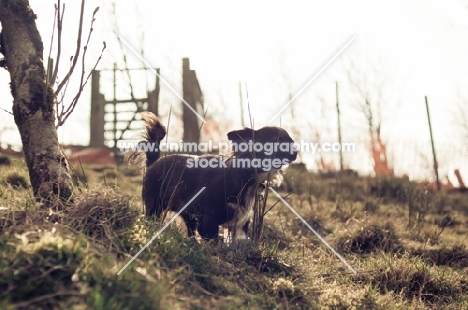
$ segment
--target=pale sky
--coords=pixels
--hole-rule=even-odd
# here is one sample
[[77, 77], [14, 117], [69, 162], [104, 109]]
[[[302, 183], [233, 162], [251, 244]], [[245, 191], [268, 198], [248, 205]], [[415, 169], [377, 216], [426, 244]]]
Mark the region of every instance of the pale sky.
[[[344, 136], [346, 140], [362, 143], [365, 123], [356, 109], [355, 97], [346, 90], [350, 88], [342, 78], [347, 62], [353, 62], [362, 71], [360, 80], [368, 81], [374, 79], [364, 73], [370, 68], [377, 72], [386, 71], [391, 72], [391, 78], [386, 84], [391, 94], [386, 98], [382, 118], [382, 136], [397, 149], [421, 141], [424, 149], [429, 138], [424, 100], [424, 95], [429, 97], [434, 134], [442, 153], [446, 145], [459, 146], [463, 143], [456, 135], [453, 126], [453, 119], [460, 97], [467, 84], [468, 56], [468, 2], [459, 0], [439, 1], [326, 1], [258, 2], [246, 1], [225, 2], [217, 1], [136, 1], [116, 0], [114, 10], [111, 0], [87, 1], [85, 32], [88, 28], [90, 13], [99, 5], [86, 68], [91, 68], [100, 51], [102, 40], [108, 45], [99, 69], [111, 69], [115, 61], [123, 67], [122, 52], [126, 52], [130, 68], [145, 66], [124, 46], [120, 47], [116, 38], [116, 32], [137, 50], [145, 52], [143, 57], [155, 67], [160, 67], [162, 76], [176, 91], [181, 92], [181, 59], [188, 56], [198, 76], [208, 109], [208, 118], [218, 122], [224, 132], [240, 127], [239, 82], [248, 87], [251, 113], [256, 128], [266, 125], [288, 100], [288, 90], [294, 94], [300, 89], [355, 35], [355, 40], [273, 123], [301, 136], [294, 139], [313, 140], [317, 130], [327, 142], [336, 138], [335, 81], [339, 81]], [[79, 106], [58, 135], [63, 143], [86, 144], [89, 140], [89, 113], [90, 97], [89, 88], [83, 93]], [[62, 68], [65, 73], [68, 58], [75, 51], [76, 27], [79, 11], [79, 1], [64, 1], [66, 5], [64, 47]], [[37, 23], [43, 38], [45, 50], [44, 55], [48, 55], [53, 18], [53, 1], [31, 0], [31, 5], [38, 17]], [[19, 137], [14, 130], [1, 131], [6, 127], [15, 127], [12, 116], [0, 110], [0, 142], [19, 145]], [[181, 110], [180, 100], [163, 84], [160, 101], [162, 118], [167, 117], [170, 106], [176, 116]], [[11, 96], [9, 92], [8, 73], [2, 69], [0, 77], [1, 108], [11, 111]], [[369, 163], [357, 154], [346, 159], [350, 167], [365, 172], [369, 171]], [[143, 77], [135, 78], [135, 89], [144, 93], [146, 84], [152, 85], [154, 77], [148, 76], [146, 81]], [[391, 154], [401, 171], [415, 165]], [[439, 159], [447, 161], [447, 171], [460, 164], [440, 153]], [[123, 87], [119, 95], [128, 96]], [[70, 88], [68, 97], [74, 97]], [[464, 169], [468, 166], [463, 157]]]

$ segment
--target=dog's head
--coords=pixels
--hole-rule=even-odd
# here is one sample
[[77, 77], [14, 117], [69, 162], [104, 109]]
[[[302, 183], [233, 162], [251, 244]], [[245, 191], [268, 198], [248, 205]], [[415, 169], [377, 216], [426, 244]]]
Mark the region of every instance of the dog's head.
[[232, 150], [237, 159], [252, 160], [253, 166], [252, 167], [264, 172], [274, 169], [281, 169], [281, 167], [290, 163], [296, 159], [298, 152], [294, 145], [294, 142], [286, 130], [278, 127], [269, 126], [256, 130], [246, 128], [239, 130], [229, 132], [227, 136], [232, 143]]

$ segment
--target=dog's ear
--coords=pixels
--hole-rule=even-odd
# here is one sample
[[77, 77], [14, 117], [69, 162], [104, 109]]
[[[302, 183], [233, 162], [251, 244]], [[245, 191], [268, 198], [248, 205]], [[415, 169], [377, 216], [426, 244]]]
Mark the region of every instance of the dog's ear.
[[227, 134], [228, 139], [234, 142], [234, 143], [238, 143], [245, 142], [250, 140], [254, 140], [254, 134], [255, 130], [248, 128], [244, 128], [244, 129], [232, 131]]

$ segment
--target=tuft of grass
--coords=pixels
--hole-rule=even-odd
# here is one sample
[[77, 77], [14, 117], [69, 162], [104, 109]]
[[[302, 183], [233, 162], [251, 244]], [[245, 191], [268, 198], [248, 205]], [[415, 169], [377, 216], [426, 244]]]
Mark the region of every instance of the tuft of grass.
[[[315, 215], [311, 212], [303, 215], [303, 219], [317, 232], [323, 237], [328, 235], [333, 232], [332, 231], [332, 230], [325, 225], [324, 221], [321, 217], [316, 214]], [[300, 219], [296, 218], [292, 220], [292, 224], [291, 231], [294, 234], [299, 233], [303, 231], [308, 230], [304, 225]]]
[[11, 173], [4, 178], [4, 183], [11, 186], [16, 189], [26, 189], [30, 187], [29, 184], [29, 183], [24, 176], [23, 176], [18, 173]]
[[77, 197], [74, 204], [67, 209], [67, 220], [69, 225], [75, 229], [96, 240], [103, 243], [107, 246], [109, 251], [122, 251], [127, 252], [131, 247], [131, 230], [140, 214], [139, 211], [131, 207], [131, 197], [117, 193], [115, 189], [110, 187], [101, 187], [89, 191]]
[[329, 310], [336, 309], [377, 309], [375, 298], [365, 289], [359, 289], [358, 292], [349, 290], [342, 290], [337, 287], [332, 287], [323, 290], [319, 298], [320, 309], [325, 309]]
[[364, 202], [363, 210], [366, 212], [374, 214], [378, 212], [380, 208], [380, 203], [378, 200], [374, 199], [369, 199]]
[[376, 178], [370, 182], [370, 194], [376, 197], [381, 198], [386, 202], [406, 202], [405, 194], [409, 189], [413, 189], [416, 185], [408, 180], [407, 178], [391, 177], [386, 177], [384, 178]]
[[[173, 296], [169, 290], [166, 281], [158, 281], [140, 269], [136, 272], [124, 274], [120, 277], [116, 275], [115, 262], [112, 257], [105, 257], [104, 253], [87, 240], [85, 236], [78, 237], [71, 231], [65, 227], [59, 226], [46, 231], [28, 230], [20, 234], [4, 235], [5, 239], [0, 244], [0, 304], [8, 308], [35, 309], [69, 309], [75, 307], [82, 309], [158, 309], [163, 306], [164, 299], [169, 299]], [[165, 306], [177, 303], [172, 302]]]
[[346, 171], [336, 173], [334, 182], [330, 184], [335, 191], [329, 193], [332, 195], [328, 198], [332, 201], [341, 200], [346, 200], [355, 202], [359, 202], [366, 201], [367, 197], [367, 180], [364, 178], [358, 178], [356, 173], [351, 170], [344, 170]]
[[410, 228], [416, 225], [420, 225], [425, 222], [425, 218], [429, 212], [437, 210], [437, 206], [440, 202], [441, 196], [434, 193], [425, 189], [417, 187], [412, 187], [405, 190], [404, 196], [406, 200], [408, 207], [408, 227]]
[[58, 233], [55, 229], [42, 232], [32, 231], [26, 231], [21, 234], [5, 235], [0, 247], [0, 300], [4, 302], [6, 301], [18, 308], [28, 308], [33, 305], [45, 308], [53, 308], [67, 296], [77, 293], [78, 289], [73, 283], [72, 279], [73, 275], [83, 259], [85, 246], [82, 240], [73, 239]]
[[369, 283], [378, 290], [380, 294], [393, 293], [391, 294], [402, 296], [410, 301], [422, 302], [427, 305], [437, 305], [440, 307], [454, 303], [463, 303], [468, 301], [466, 297], [467, 289], [463, 279], [457, 274], [448, 274], [444, 270], [432, 269], [422, 261], [417, 259], [410, 260], [407, 257], [397, 260], [385, 258], [373, 262], [379, 264], [379, 268], [376, 272], [370, 273], [364, 273], [354, 276], [354, 280], [360, 282]]
[[456, 268], [468, 268], [468, 250], [464, 244], [460, 244], [458, 245], [454, 245], [450, 247], [444, 247], [436, 249], [416, 249], [412, 251], [412, 255], [418, 256], [425, 262], [434, 264], [438, 266], [448, 266]]
[[[291, 244], [293, 240], [292, 239], [290, 235], [288, 234], [283, 230], [282, 231], [276, 227], [267, 225], [265, 225], [264, 228], [263, 232], [263, 236], [265, 240], [274, 240], [275, 242], [275, 247], [280, 250], [283, 250], [288, 248]], [[297, 226], [294, 228], [299, 229], [300, 226]]]
[[355, 200], [350, 200], [345, 197], [338, 195], [336, 199], [335, 205], [335, 209], [332, 215], [337, 218], [343, 223], [348, 221], [353, 218], [358, 210], [357, 207], [357, 201]]
[[10, 166], [11, 164], [11, 162], [8, 156], [2, 155], [0, 155], [0, 166]]
[[370, 225], [360, 228], [353, 234], [342, 236], [338, 241], [338, 249], [347, 253], [351, 253], [366, 254], [381, 251], [388, 253], [404, 253], [404, 248], [394, 230], [394, 227], [388, 223], [383, 226], [375, 225]]

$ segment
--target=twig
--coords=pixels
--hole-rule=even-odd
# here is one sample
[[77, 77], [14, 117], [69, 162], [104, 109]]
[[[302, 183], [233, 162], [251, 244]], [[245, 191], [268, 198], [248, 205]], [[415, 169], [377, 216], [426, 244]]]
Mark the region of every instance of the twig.
[[[264, 214], [266, 214], [276, 206], [276, 205], [282, 200], [278, 199], [277, 200]], [[290, 196], [291, 194], [292, 196], [292, 192], [290, 193], [289, 193], [283, 197], [282, 198], [284, 199]]]
[[[59, 11], [58, 7], [60, 7], [60, 0], [58, 0], [58, 5], [56, 4], [54, 5], [55, 9], [54, 18], [51, 37], [51, 41], [49, 49], [49, 55], [47, 63], [47, 73], [45, 76], [46, 83], [45, 83], [43, 91], [43, 104], [46, 104], [47, 99], [47, 95], [49, 91], [49, 86], [54, 79], [52, 77], [49, 81], [50, 73], [49, 71], [51, 67], [51, 58], [52, 50], [54, 39], [56, 23], [60, 16], [59, 15], [58, 11]], [[56, 106], [55, 113], [57, 113], [58, 109], [58, 103], [59, 102], [55, 101]], [[59, 41], [60, 43], [60, 38]]]
[[2, 110], [7, 113], [11, 115], [15, 115], [13, 113], [3, 108], [0, 108], [0, 110]]
[[246, 95], [248, 109], [249, 119], [251, 127], [252, 130], [254, 127], [253, 120], [250, 107], [250, 103], [248, 90], [247, 83], [245, 83]]
[[[59, 101], [57, 101], [57, 106], [56, 110], [57, 116], [56, 114], [57, 124], [57, 129], [60, 125], [58, 124], [61, 124], [62, 115], [64, 115], [64, 113], [65, 105], [63, 104], [66, 94], [69, 84], [70, 80], [70, 78], [65, 85], [65, 87], [62, 93], [61, 92], [61, 97]], [[70, 69], [72, 65], [72, 60], [70, 60]], [[59, 104], [61, 104], [60, 113], [59, 112]]]
[[[51, 37], [51, 41], [49, 49], [49, 55], [47, 69], [48, 71], [50, 67], [51, 56], [50, 58], [51, 53], [52, 55], [52, 50], [55, 32], [55, 30], [57, 19], [57, 15], [58, 8], [57, 10], [57, 5], [55, 5], [55, 11], [53, 24]], [[51, 81], [48, 80], [49, 75], [50, 77], [50, 72], [47, 72], [46, 78], [47, 84], [46, 86], [50, 84]], [[58, 0], [59, 6], [60, 4], [60, 0]], [[44, 93], [44, 97], [45, 99], [45, 95]], [[51, 79], [52, 81], [54, 80], [52, 79]]]
[[189, 281], [189, 282], [192, 286], [200, 291], [206, 295], [210, 296], [217, 297], [217, 295], [213, 294], [202, 287], [197, 283], [193, 281]]
[[288, 310], [289, 310], [289, 306], [288, 301], [286, 297], [285, 291], [283, 287], [281, 287], [281, 291], [283, 296], [283, 300], [285, 305], [285, 309]]
[[[135, 98], [134, 95], [132, 79], [129, 70], [127, 58], [123, 46], [119, 32], [119, 29], [116, 16], [117, 16], [116, 12], [115, 1], [113, 1], [112, 4], [112, 13], [115, 18], [114, 21], [114, 33], [117, 37], [120, 49], [121, 49], [124, 63], [125, 71], [128, 79], [130, 90], [130, 95], [132, 100], [136, 99]], [[122, 133], [123, 134], [124, 130]]]
[[[57, 51], [56, 62], [52, 77], [50, 82], [55, 83], [58, 74], [58, 70], [61, 54], [62, 30], [63, 20], [65, 9], [65, 4], [63, 4], [63, 10], [61, 14], [60, 9], [60, 0], [58, 0], [58, 4], [56, 6], [56, 15], [55, 17], [57, 20]], [[55, 25], [55, 19], [54, 20], [54, 27]], [[51, 50], [49, 54], [50, 56], [51, 52]], [[53, 42], [53, 38], [52, 36], [52, 40]]]
[[[78, 57], [80, 53], [81, 45], [81, 39], [83, 22], [84, 10], [85, 0], [82, 0], [81, 7], [80, 16], [80, 20], [78, 30], [77, 45], [75, 53], [75, 55], [73, 58], [73, 62], [72, 66], [67, 74], [61, 82], [57, 87], [56, 92], [57, 95], [70, 78], [73, 72], [77, 62]], [[94, 13], [93, 15], [93, 22], [94, 20]]]
[[15, 303], [11, 305], [15, 308], [29, 308], [32, 304], [40, 302], [49, 299], [60, 296], [85, 296], [84, 294], [77, 292], [57, 292], [59, 293], [54, 293], [38, 296], [34, 298], [30, 299], [26, 301]]
[[[93, 72], [102, 58], [103, 53], [106, 48], [106, 44], [104, 40], [100, 56], [99, 57], [95, 63], [92, 69], [89, 73], [84, 81], [83, 83], [83, 81], [85, 73], [84, 68], [84, 63], [87, 46], [87, 44], [84, 48], [85, 52], [83, 54], [83, 66], [81, 78], [80, 83], [80, 88], [78, 92], [67, 109], [60, 116], [60, 118], [58, 122], [57, 127], [63, 125], [68, 118], [73, 112], [77, 104], [85, 85], [86, 85]], [[91, 28], [90, 35], [92, 31], [92, 29]], [[62, 112], [63, 110], [63, 104], [62, 106]], [[88, 37], [88, 41], [89, 43], [89, 39]], [[97, 12], [97, 10], [94, 11]]]

